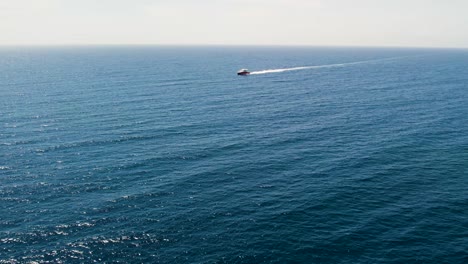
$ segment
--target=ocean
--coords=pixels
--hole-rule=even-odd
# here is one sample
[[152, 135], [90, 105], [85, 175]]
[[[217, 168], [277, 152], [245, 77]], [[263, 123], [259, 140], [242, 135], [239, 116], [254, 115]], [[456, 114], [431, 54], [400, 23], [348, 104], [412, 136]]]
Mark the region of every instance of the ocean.
[[[468, 263], [468, 50], [455, 49], [357, 48], [346, 47], [98, 46], [64, 47], [0, 47], [0, 263], [398, 263]], [[251, 76], [236, 76], [241, 67], [252, 71]]]

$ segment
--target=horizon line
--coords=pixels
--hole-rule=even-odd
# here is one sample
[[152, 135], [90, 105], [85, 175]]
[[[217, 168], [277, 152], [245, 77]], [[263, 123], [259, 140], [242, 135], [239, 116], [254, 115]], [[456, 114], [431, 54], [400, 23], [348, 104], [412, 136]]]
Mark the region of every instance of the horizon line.
[[468, 47], [448, 46], [415, 46], [393, 45], [319, 45], [297, 44], [209, 44], [211, 43], [203, 44], [199, 43], [189, 44], [176, 44], [178, 43], [170, 44], [146, 43], [75, 43], [77, 44], [67, 43], [56, 44], [54, 43], [44, 44], [40, 43], [30, 44], [18, 43], [20, 44], [0, 44], [0, 48], [7, 47], [88, 47], [125, 46], [129, 47], [133, 46], [174, 47], [269, 47], [314, 48], [384, 48], [407, 49], [452, 49], [463, 50], [468, 49]]

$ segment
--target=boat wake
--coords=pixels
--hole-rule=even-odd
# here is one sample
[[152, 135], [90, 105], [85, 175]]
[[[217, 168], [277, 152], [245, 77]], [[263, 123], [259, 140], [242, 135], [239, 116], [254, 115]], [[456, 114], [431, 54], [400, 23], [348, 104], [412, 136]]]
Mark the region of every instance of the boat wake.
[[254, 71], [250, 72], [250, 75], [268, 74], [271, 73], [278, 73], [290, 71], [294, 71], [312, 69], [331, 68], [340, 67], [344, 67], [352, 65], [383, 61], [390, 60], [394, 60], [402, 57], [394, 57], [390, 58], [380, 59], [361, 61], [347, 63], [331, 64], [326, 65], [306, 66], [289, 68], [275, 69], [271, 69], [258, 71]]

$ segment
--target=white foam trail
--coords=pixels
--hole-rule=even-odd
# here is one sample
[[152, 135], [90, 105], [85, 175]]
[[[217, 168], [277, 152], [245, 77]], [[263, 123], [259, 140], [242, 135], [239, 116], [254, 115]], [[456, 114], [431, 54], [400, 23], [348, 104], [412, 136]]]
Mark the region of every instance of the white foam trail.
[[311, 69], [330, 68], [339, 67], [343, 67], [351, 65], [373, 62], [396, 59], [402, 57], [392, 57], [394, 58], [390, 58], [371, 60], [361, 61], [346, 63], [332, 64], [324, 65], [308, 66], [298, 67], [288, 68], [276, 69], [272, 69], [257, 71], [250, 72], [251, 75], [255, 75], [273, 73], [279, 73], [289, 71], [293, 71]]

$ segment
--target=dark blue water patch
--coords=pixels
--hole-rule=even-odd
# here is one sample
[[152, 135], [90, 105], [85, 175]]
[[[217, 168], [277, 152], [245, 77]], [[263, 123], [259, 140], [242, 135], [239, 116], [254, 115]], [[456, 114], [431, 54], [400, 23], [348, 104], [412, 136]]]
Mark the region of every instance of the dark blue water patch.
[[[467, 52], [462, 50], [340, 48], [208, 47], [108, 47], [26, 48], [3, 48], [0, 52], [0, 231], [0, 262], [79, 263], [90, 262], [227, 263], [466, 263], [468, 217], [465, 213], [468, 165], [467, 104]], [[247, 67], [255, 71], [321, 65], [325, 67], [237, 77], [236, 70]]]

